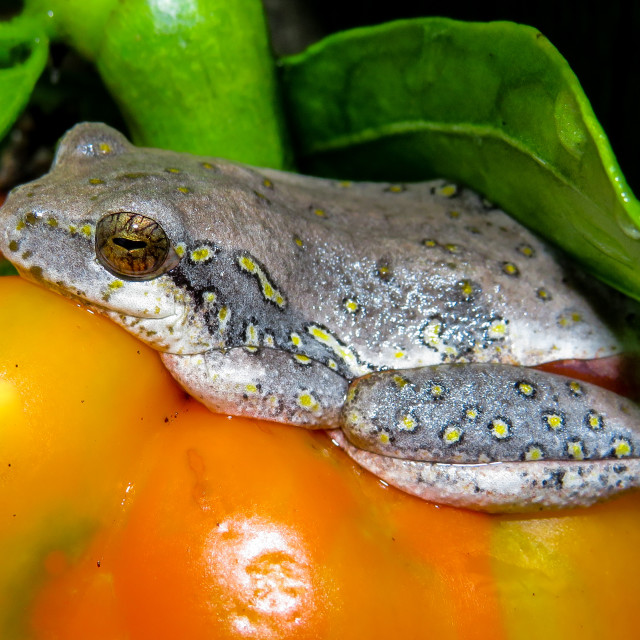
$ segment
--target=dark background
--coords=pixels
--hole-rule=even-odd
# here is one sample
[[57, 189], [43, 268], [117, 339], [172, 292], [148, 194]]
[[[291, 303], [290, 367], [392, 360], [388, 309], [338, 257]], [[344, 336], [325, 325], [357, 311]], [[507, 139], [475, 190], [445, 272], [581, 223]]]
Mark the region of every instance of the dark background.
[[[640, 192], [640, 164], [637, 150], [640, 145], [640, 44], [640, 0], [612, 0], [608, 2], [563, 2], [559, 0], [540, 0], [533, 2], [490, 0], [472, 2], [396, 0], [375, 7], [373, 1], [337, 0], [264, 0], [270, 22], [274, 50], [281, 55], [296, 52], [324, 36], [337, 31], [404, 18], [431, 16], [442, 16], [471, 21], [510, 20], [530, 25], [540, 30], [559, 50], [569, 62], [582, 84], [598, 118], [608, 135], [623, 171], [636, 193]], [[72, 124], [83, 119], [102, 119], [118, 126], [118, 116], [108, 112], [109, 107], [97, 80], [60, 44], [52, 47], [51, 63], [38, 86], [30, 113], [32, 122], [25, 126], [37, 128], [40, 142], [51, 145]], [[0, 0], [0, 20], [20, 11], [22, 3], [17, 0]]]

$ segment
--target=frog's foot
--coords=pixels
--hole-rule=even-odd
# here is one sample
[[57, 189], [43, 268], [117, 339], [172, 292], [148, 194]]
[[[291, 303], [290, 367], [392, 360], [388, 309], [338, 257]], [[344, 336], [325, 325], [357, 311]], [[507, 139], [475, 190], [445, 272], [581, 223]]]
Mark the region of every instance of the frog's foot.
[[161, 358], [176, 380], [193, 396], [199, 400], [212, 411], [276, 421], [308, 428], [322, 428], [339, 425], [340, 413], [347, 390], [347, 381], [337, 373], [324, 365], [306, 358], [300, 359], [291, 354], [273, 349], [253, 348], [232, 348], [224, 352], [214, 350], [192, 355], [161, 354]]
[[331, 432], [335, 439], [354, 460], [390, 484], [427, 500], [491, 512], [522, 511], [587, 505], [640, 485], [640, 408], [631, 401], [593, 385], [533, 369], [493, 364], [438, 365], [412, 370], [377, 372], [356, 380], [351, 384], [343, 413], [343, 434]]

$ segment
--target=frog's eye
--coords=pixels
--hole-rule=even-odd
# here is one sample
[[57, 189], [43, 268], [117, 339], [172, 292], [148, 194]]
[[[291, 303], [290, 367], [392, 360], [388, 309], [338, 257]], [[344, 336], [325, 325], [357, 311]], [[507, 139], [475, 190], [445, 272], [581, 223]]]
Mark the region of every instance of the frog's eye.
[[97, 224], [95, 238], [96, 255], [101, 264], [115, 275], [127, 279], [149, 279], [160, 275], [177, 265], [179, 259], [162, 227], [154, 219], [131, 212], [121, 212], [104, 216]]

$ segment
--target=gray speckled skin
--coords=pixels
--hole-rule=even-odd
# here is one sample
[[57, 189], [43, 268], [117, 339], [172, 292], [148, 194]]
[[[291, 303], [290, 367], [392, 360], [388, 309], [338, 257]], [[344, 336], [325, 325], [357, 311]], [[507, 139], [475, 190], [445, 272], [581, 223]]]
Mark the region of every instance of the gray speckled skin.
[[[340, 434], [335, 437], [353, 458], [389, 482], [421, 497], [490, 511], [519, 510], [586, 504], [640, 484], [640, 414], [636, 406], [609, 392], [587, 388], [588, 394], [566, 394], [570, 380], [521, 367], [562, 359], [585, 359], [638, 351], [638, 306], [571, 269], [562, 257], [514, 221], [471, 192], [440, 180], [421, 184], [340, 183], [164, 151], [135, 148], [117, 132], [103, 125], [84, 123], [64, 136], [51, 172], [39, 180], [14, 190], [0, 211], [0, 250], [29, 278], [91, 305], [161, 352], [164, 361], [178, 381], [212, 410], [255, 416], [310, 427], [342, 427], [351, 443]], [[139, 213], [158, 222], [170, 240], [172, 257], [143, 280], [134, 280], [106, 268], [96, 256], [96, 227], [105, 215], [123, 212]], [[476, 428], [463, 425], [457, 437], [448, 427], [452, 415], [473, 404], [480, 411]], [[510, 400], [515, 385], [523, 381], [537, 388], [531, 398]], [[553, 411], [562, 413], [562, 428], [546, 428], [540, 421]], [[501, 437], [492, 426], [496, 418], [508, 418], [508, 437]], [[446, 391], [430, 413], [434, 380]], [[588, 421], [593, 414], [602, 418], [602, 428]], [[400, 373], [411, 381], [408, 385], [397, 380]]]

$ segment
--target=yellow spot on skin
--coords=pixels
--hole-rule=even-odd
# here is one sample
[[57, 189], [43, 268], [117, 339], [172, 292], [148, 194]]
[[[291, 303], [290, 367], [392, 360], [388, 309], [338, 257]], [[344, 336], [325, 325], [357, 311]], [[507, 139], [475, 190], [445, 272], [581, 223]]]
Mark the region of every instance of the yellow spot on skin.
[[181, 186], [182, 187], [178, 187], [177, 190], [182, 193], [189, 193], [190, 191], [187, 187]]
[[460, 441], [462, 434], [462, 430], [456, 426], [450, 425], [445, 428], [442, 435], [445, 444], [454, 444]]
[[238, 259], [238, 263], [241, 268], [246, 271], [257, 276], [261, 287], [262, 292], [265, 298], [275, 303], [278, 307], [283, 308], [286, 304], [284, 297], [269, 281], [263, 270], [252, 260], [247, 256], [240, 256]]
[[184, 243], [180, 243], [175, 246], [175, 251], [177, 255], [181, 258], [184, 254], [186, 250], [186, 246]]
[[394, 193], [399, 193], [404, 191], [406, 189], [401, 185], [391, 185], [388, 187], [388, 191]]
[[273, 184], [272, 181], [266, 178], [265, 178], [262, 183], [266, 188], [273, 188]]
[[409, 384], [410, 384], [409, 380], [402, 376], [397, 374], [394, 374], [392, 380], [393, 378], [394, 383], [400, 388], [402, 388]]
[[327, 331], [316, 325], [308, 325], [307, 330], [313, 338], [329, 348], [354, 371], [363, 373], [368, 370], [358, 363], [358, 359], [355, 353], [348, 347], [340, 343], [336, 337], [332, 335]]
[[100, 142], [102, 143], [99, 143], [98, 148], [101, 153], [106, 154], [111, 153], [111, 148], [109, 144], [104, 142]]
[[441, 398], [444, 393], [444, 388], [440, 385], [434, 384], [430, 389], [430, 393], [433, 398]]
[[470, 408], [466, 410], [465, 414], [468, 419], [474, 419], [478, 417], [478, 411], [474, 408]]
[[245, 341], [245, 345], [250, 346], [257, 346], [259, 343], [259, 339], [257, 329], [254, 324], [248, 324], [246, 330]]
[[535, 446], [530, 446], [525, 453], [525, 461], [536, 461], [540, 460], [544, 457], [542, 451], [539, 447]]
[[54, 228], [58, 227], [58, 223], [56, 219], [57, 218], [51, 217], [47, 220], [47, 224], [51, 227]]
[[265, 334], [264, 337], [263, 342], [265, 346], [270, 347], [274, 347], [275, 345], [275, 340], [273, 336], [269, 334]]
[[398, 428], [404, 430], [409, 431], [413, 431], [417, 426], [417, 421], [411, 415], [407, 414], [401, 418], [398, 424]]
[[551, 295], [546, 289], [542, 288], [538, 288], [536, 292], [536, 296], [541, 300], [546, 301], [553, 299]]
[[359, 304], [358, 303], [355, 299], [351, 298], [346, 298], [344, 301], [344, 307], [348, 312], [353, 313], [357, 312], [359, 308]]
[[208, 247], [202, 247], [195, 249], [191, 252], [190, 257], [193, 262], [201, 262], [207, 260], [210, 256], [210, 251]]
[[527, 257], [533, 257], [535, 254], [535, 250], [529, 245], [521, 245], [518, 247], [518, 251], [522, 254]]
[[317, 208], [318, 209], [314, 209], [313, 212], [316, 216], [321, 217], [326, 217], [326, 213], [324, 210]]
[[380, 443], [384, 444], [388, 444], [390, 440], [389, 435], [388, 433], [383, 432], [379, 434], [378, 438]]
[[299, 334], [295, 333], [290, 333], [290, 338], [291, 342], [294, 346], [299, 347], [301, 343], [301, 338]]
[[319, 410], [320, 406], [316, 398], [308, 391], [301, 391], [298, 395], [298, 402], [299, 406], [305, 410], [313, 412], [317, 412]]
[[615, 456], [619, 458], [628, 456], [632, 453], [632, 448], [630, 443], [627, 439], [619, 438], [613, 441], [613, 451]]
[[428, 324], [423, 331], [423, 339], [426, 344], [433, 347], [437, 347], [441, 342], [440, 336], [442, 329], [442, 322], [435, 320], [431, 320]]
[[582, 316], [579, 313], [574, 312], [570, 313], [563, 314], [559, 317], [558, 322], [559, 326], [564, 328], [571, 326], [576, 323], [580, 322], [582, 320]]
[[298, 247], [304, 247], [304, 243], [303, 243], [302, 239], [297, 236], [294, 236], [294, 241]]
[[211, 163], [207, 162], [203, 162], [201, 166], [204, 168], [209, 170], [214, 168], [214, 167]]
[[245, 256], [239, 258], [239, 263], [242, 268], [251, 273], [255, 273], [257, 268], [254, 262], [249, 258]]
[[474, 292], [473, 287], [470, 281], [468, 280], [464, 280], [459, 283], [459, 284], [462, 294], [467, 297], [470, 297], [473, 293]]
[[330, 359], [329, 359], [327, 363], [327, 365], [330, 369], [335, 370], [339, 367], [338, 366], [336, 362], [334, 360]]
[[167, 172], [177, 174], [182, 172], [179, 169], [171, 167], [166, 169]]
[[9, 243], [9, 247], [10, 251], [14, 252], [18, 251], [18, 249], [19, 247], [17, 242], [16, 241], [12, 241]]
[[161, 311], [161, 310], [159, 306], [156, 306], [154, 310], [154, 312], [157, 316]]
[[105, 182], [101, 179], [97, 178], [90, 178], [88, 182], [93, 185], [105, 184], [103, 183]]
[[511, 276], [515, 276], [519, 275], [519, 271], [518, 267], [514, 264], [509, 262], [504, 262], [502, 266], [502, 271], [507, 275]]
[[517, 386], [519, 393], [527, 397], [532, 397], [535, 392], [535, 388], [530, 383], [524, 382], [519, 382]]
[[216, 298], [216, 294], [213, 292], [205, 292], [203, 296], [204, 300], [209, 303], [215, 302]]
[[498, 439], [505, 439], [510, 435], [509, 426], [506, 421], [500, 418], [496, 418], [491, 421], [490, 425], [492, 434]]
[[218, 330], [221, 334], [225, 331], [229, 316], [229, 311], [228, 307], [224, 306], [219, 309], [218, 315], [218, 319], [219, 323]]
[[445, 197], [452, 197], [457, 194], [457, 189], [456, 185], [452, 184], [445, 184], [437, 190], [438, 194]]
[[502, 320], [493, 320], [488, 329], [488, 334], [490, 338], [496, 339], [503, 338], [507, 332], [507, 328], [506, 323]]
[[586, 422], [589, 428], [595, 430], [602, 429], [604, 425], [603, 417], [594, 412], [589, 412], [586, 417]]
[[347, 188], [351, 186], [353, 182], [349, 181], [342, 181], [338, 183], [338, 187], [339, 186], [343, 188]]
[[567, 445], [567, 449], [568, 453], [573, 459], [578, 460], [584, 460], [584, 453], [583, 446], [581, 442], [569, 442]]
[[294, 354], [294, 359], [300, 363], [306, 365], [311, 364], [312, 360], [307, 356], [303, 354]]
[[394, 354], [394, 355], [397, 359], [401, 358], [405, 356], [405, 354], [403, 351], [399, 351]]
[[24, 219], [26, 223], [32, 225], [36, 223], [38, 219], [36, 215], [32, 212], [30, 212], [25, 215]]
[[576, 396], [582, 396], [584, 392], [582, 386], [576, 381], [572, 381], [568, 383], [568, 385], [569, 389], [572, 394]]
[[258, 389], [256, 385], [254, 384], [247, 384], [245, 387], [246, 392], [252, 394], [253, 394], [257, 393]]
[[109, 283], [108, 287], [113, 290], [116, 290], [124, 286], [123, 282], [120, 280], [114, 280], [113, 282]]
[[437, 246], [437, 242], [435, 240], [431, 239], [425, 239], [424, 241], [423, 239], [423, 244], [425, 247], [432, 248]]
[[92, 229], [90, 225], [86, 224], [80, 228], [80, 233], [81, 233], [87, 237], [91, 237], [92, 231]]
[[23, 220], [19, 220], [17, 224], [16, 225], [16, 230], [18, 231], [22, 230], [25, 226], [25, 222]]
[[544, 414], [543, 418], [548, 427], [555, 430], [563, 426], [563, 417], [559, 414], [554, 413], [550, 414]]
[[456, 210], [453, 210], [448, 212], [449, 217], [454, 218], [454, 219], [459, 217], [460, 216], [460, 212]]
[[310, 326], [309, 331], [313, 337], [320, 341], [325, 343], [330, 340], [330, 335], [325, 331], [318, 327], [314, 326]]
[[458, 253], [460, 249], [458, 245], [452, 243], [448, 243], [444, 245], [444, 246], [447, 251], [453, 254]]

